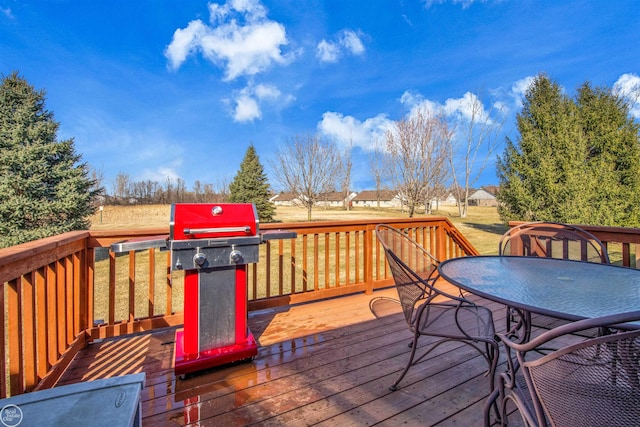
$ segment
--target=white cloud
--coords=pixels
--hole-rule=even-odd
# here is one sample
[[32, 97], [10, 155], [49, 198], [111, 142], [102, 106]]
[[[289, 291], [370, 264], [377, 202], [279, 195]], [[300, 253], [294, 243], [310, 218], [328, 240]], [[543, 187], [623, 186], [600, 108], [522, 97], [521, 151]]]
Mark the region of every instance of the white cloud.
[[207, 25], [200, 20], [191, 21], [186, 28], [176, 30], [172, 40], [165, 51], [171, 69], [176, 70], [182, 65], [189, 55], [199, 52], [209, 61], [225, 70], [225, 80], [229, 81], [243, 75], [252, 76], [268, 69], [276, 64], [286, 64], [291, 60], [281, 53], [281, 47], [288, 44], [285, 28], [282, 24], [266, 18], [266, 10], [257, 0], [232, 0], [222, 5], [213, 3], [209, 5], [211, 25]]
[[255, 87], [255, 93], [258, 98], [263, 99], [277, 99], [281, 96], [281, 92], [276, 86], [260, 84]]
[[212, 3], [208, 5], [210, 13], [210, 22], [213, 24], [224, 21], [226, 17], [233, 14], [233, 11], [244, 13], [247, 20], [254, 21], [262, 19], [266, 17], [266, 10], [259, 0], [231, 0], [223, 5]]
[[174, 185], [181, 176], [171, 167], [161, 166], [156, 169], [145, 168], [138, 176], [134, 178], [134, 181], [144, 181], [148, 180], [158, 182], [164, 186], [169, 179]]
[[445, 3], [450, 2], [454, 4], [460, 4], [463, 9], [470, 7], [474, 3], [484, 3], [488, 0], [424, 0], [425, 6], [427, 9], [434, 5], [444, 4]]
[[316, 50], [316, 57], [322, 62], [332, 63], [337, 62], [340, 52], [340, 48], [336, 43], [328, 42], [323, 39], [318, 44]]
[[489, 121], [488, 113], [483, 104], [476, 94], [467, 91], [461, 98], [451, 98], [446, 100], [444, 106], [444, 111], [447, 116], [455, 116], [469, 121], [473, 120], [483, 122]]
[[627, 73], [620, 76], [620, 78], [614, 83], [613, 92], [627, 99], [630, 107], [630, 114], [637, 119], [640, 119], [640, 76], [631, 73]]
[[194, 53], [197, 49], [202, 37], [206, 31], [204, 24], [199, 20], [191, 21], [185, 29], [177, 29], [174, 33], [172, 41], [165, 51], [165, 56], [169, 59], [171, 69], [177, 69], [185, 61], [187, 56]]
[[260, 108], [256, 99], [246, 94], [242, 94], [235, 98], [236, 105], [233, 116], [234, 121], [239, 122], [249, 122], [258, 119], [262, 119], [262, 113]]
[[442, 103], [424, 98], [421, 94], [407, 90], [401, 95], [400, 102], [410, 109], [408, 117], [415, 115], [419, 111], [426, 112], [432, 114], [443, 114], [448, 117], [452, 117], [468, 121], [474, 116], [475, 122], [491, 120], [491, 116], [497, 115], [505, 118], [515, 108], [521, 108], [523, 98], [536, 77], [528, 76], [515, 82], [509, 90], [499, 89], [490, 92], [494, 100], [487, 107], [477, 95], [471, 92], [466, 92], [461, 98], [449, 98]]
[[262, 114], [261, 105], [266, 102], [274, 104], [283, 107], [287, 105], [295, 98], [290, 95], [283, 95], [279, 89], [273, 85], [261, 84], [254, 86], [250, 84], [238, 92], [234, 99], [235, 107], [232, 116], [235, 122], [251, 122], [257, 119], [262, 119]]
[[345, 30], [340, 38], [340, 42], [342, 46], [343, 46], [353, 54], [356, 55], [360, 55], [364, 53], [365, 49], [363, 44], [358, 35], [354, 32], [350, 30]]
[[360, 56], [365, 53], [365, 47], [359, 35], [355, 32], [351, 30], [345, 29], [336, 35], [334, 41], [328, 41], [324, 39], [319, 42], [316, 48], [316, 56], [321, 62], [334, 63], [342, 56], [343, 52], [347, 52], [353, 55]]
[[377, 142], [382, 141], [386, 131], [392, 127], [393, 123], [385, 114], [380, 114], [364, 121], [360, 121], [351, 116], [344, 116], [343, 114], [335, 112], [325, 112], [317, 127], [320, 133], [334, 139], [336, 143], [346, 148], [359, 147], [365, 150], [373, 150]]
[[424, 98], [421, 94], [410, 91], [406, 91], [401, 95], [400, 101], [403, 105], [407, 106], [410, 110], [407, 116], [410, 117], [415, 116], [419, 112], [425, 112], [431, 114], [437, 114], [443, 110], [444, 106], [433, 101]]
[[511, 91], [511, 95], [515, 101], [516, 106], [519, 107], [523, 106], [522, 101], [526, 93], [536, 78], [532, 76], [528, 76], [515, 82], [512, 86]]
[[0, 7], [0, 12], [10, 19], [15, 19], [15, 17], [12, 13], [11, 9], [9, 7], [5, 8]]
[[409, 91], [405, 91], [401, 97], [400, 102], [410, 109], [406, 117], [413, 117], [419, 112], [433, 115], [442, 114], [446, 117], [459, 121], [480, 123], [489, 123], [493, 121], [491, 115], [494, 113], [501, 115], [507, 114], [508, 110], [503, 102], [499, 101], [494, 101], [491, 111], [488, 111], [481, 99], [475, 94], [471, 92], [466, 92], [461, 98], [449, 98], [443, 103], [425, 99], [422, 95], [413, 93]]

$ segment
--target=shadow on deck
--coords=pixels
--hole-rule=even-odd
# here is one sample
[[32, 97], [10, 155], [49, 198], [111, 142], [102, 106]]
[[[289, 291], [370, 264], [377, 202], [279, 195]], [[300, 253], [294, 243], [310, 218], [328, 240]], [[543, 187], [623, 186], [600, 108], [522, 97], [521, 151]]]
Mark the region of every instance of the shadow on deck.
[[[156, 426], [211, 425], [231, 427], [258, 424], [262, 426], [353, 425], [481, 425], [483, 404], [489, 392], [485, 361], [472, 349], [453, 343], [443, 345], [411, 369], [395, 393], [388, 390], [408, 359], [411, 335], [397, 305], [390, 303], [380, 305], [377, 319], [369, 309], [369, 301], [375, 296], [395, 294], [395, 290], [385, 290], [372, 296], [363, 294], [278, 309], [250, 313], [249, 324], [260, 345], [259, 354], [253, 362], [212, 369], [184, 379], [177, 379], [173, 372], [174, 328], [94, 343], [78, 354], [58, 385], [140, 372], [146, 372], [146, 383], [142, 397], [143, 425]], [[494, 310], [496, 326], [504, 323], [504, 306], [482, 301]], [[422, 337], [422, 345], [430, 341], [427, 337]]]

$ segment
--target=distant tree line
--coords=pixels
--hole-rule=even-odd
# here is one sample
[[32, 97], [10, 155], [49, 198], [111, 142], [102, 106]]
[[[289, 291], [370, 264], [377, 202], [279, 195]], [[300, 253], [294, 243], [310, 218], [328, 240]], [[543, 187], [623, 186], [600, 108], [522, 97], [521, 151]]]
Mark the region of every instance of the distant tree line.
[[163, 183], [151, 180], [132, 181], [128, 174], [120, 172], [115, 178], [112, 187], [112, 193], [103, 197], [103, 203], [111, 205], [148, 204], [199, 203], [255, 203], [260, 222], [273, 222], [276, 209], [270, 200], [271, 196], [270, 186], [262, 165], [252, 143], [248, 149], [237, 173], [232, 182], [228, 185], [223, 182], [217, 186], [196, 180], [192, 188], [187, 190], [185, 179], [179, 178], [175, 179], [167, 178]]
[[167, 178], [162, 182], [151, 180], [133, 181], [128, 174], [120, 172], [116, 176], [112, 184], [110, 193], [103, 196], [102, 203], [108, 205], [153, 204], [194, 203], [223, 203], [229, 198], [228, 184], [223, 183], [216, 186], [196, 180], [192, 188], [187, 188], [185, 180], [181, 178]]

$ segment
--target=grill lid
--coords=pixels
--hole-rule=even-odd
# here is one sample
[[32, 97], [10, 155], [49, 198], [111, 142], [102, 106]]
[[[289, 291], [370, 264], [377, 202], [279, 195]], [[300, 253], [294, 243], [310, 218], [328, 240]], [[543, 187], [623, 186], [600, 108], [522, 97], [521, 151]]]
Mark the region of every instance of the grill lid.
[[170, 240], [206, 239], [224, 237], [257, 236], [259, 231], [259, 223], [256, 209], [254, 204], [247, 203], [233, 204], [215, 204], [181, 203], [172, 205], [170, 223]]

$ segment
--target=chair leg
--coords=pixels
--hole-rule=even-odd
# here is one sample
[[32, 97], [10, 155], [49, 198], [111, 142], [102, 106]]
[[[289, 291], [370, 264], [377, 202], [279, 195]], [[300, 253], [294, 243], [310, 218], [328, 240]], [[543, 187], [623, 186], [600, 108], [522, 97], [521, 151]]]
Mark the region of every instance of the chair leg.
[[397, 386], [407, 373], [413, 362], [417, 348], [417, 342], [419, 335], [417, 332], [414, 335], [413, 341], [409, 345], [411, 351], [409, 360], [403, 371], [399, 377], [389, 388], [391, 391], [395, 391], [399, 388]]
[[491, 422], [490, 417], [491, 408], [495, 408], [497, 416], [497, 421], [500, 422], [500, 416], [499, 411], [497, 405], [497, 399], [499, 396], [500, 389], [495, 389], [488, 397], [483, 409], [484, 421], [484, 426], [487, 427], [491, 426]]
[[489, 373], [490, 378], [489, 380], [491, 393], [487, 402], [485, 417], [485, 422], [488, 422], [490, 409], [492, 406], [495, 411], [497, 421], [501, 423], [501, 413], [498, 407], [498, 404], [496, 400], [497, 396], [496, 393], [500, 391], [495, 386], [495, 376], [500, 355], [499, 350], [499, 344], [496, 342], [486, 342], [486, 349], [490, 364]]

